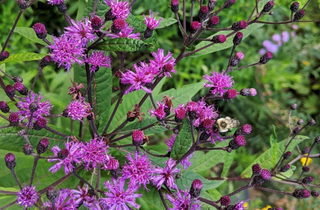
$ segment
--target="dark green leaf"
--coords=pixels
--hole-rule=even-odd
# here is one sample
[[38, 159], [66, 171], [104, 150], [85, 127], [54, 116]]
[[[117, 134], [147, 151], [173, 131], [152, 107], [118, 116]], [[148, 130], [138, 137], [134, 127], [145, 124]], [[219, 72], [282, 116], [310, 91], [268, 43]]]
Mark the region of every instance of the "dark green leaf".
[[222, 184], [225, 180], [209, 180], [198, 174], [193, 171], [187, 170], [189, 171], [187, 171], [181, 175], [180, 179], [177, 179], [176, 182], [177, 186], [178, 184], [178, 188], [183, 189], [187, 188], [188, 189], [190, 188], [192, 183], [195, 180], [193, 179], [198, 179], [202, 181], [203, 185], [202, 191], [203, 190], [208, 190], [214, 188], [216, 188]]
[[8, 58], [3, 61], [0, 62], [0, 64], [5, 63], [12, 63], [24, 61], [28, 61], [39, 60], [46, 56], [46, 54], [39, 54], [35, 53], [25, 52], [26, 53], [22, 53], [14, 54], [10, 55]]
[[276, 133], [274, 124], [273, 127], [273, 132], [270, 136], [270, 143], [272, 151], [272, 167], [274, 167], [276, 163], [276, 162], [278, 159], [278, 152], [279, 146]]
[[95, 49], [97, 49], [105, 51], [127, 52], [134, 52], [139, 50], [144, 43], [142, 40], [139, 40], [131, 38], [116, 38], [114, 39], [107, 39], [107, 40], [100, 43], [95, 46]]
[[[97, 0], [96, 13], [97, 16], [104, 17], [105, 13], [109, 10], [109, 6], [103, 2], [105, 1], [103, 0]], [[93, 11], [93, 7], [94, 7], [95, 0], [89, 0], [85, 9], [84, 13], [84, 17], [90, 17], [90, 15]]]
[[78, 3], [78, 10], [76, 18], [78, 20], [82, 19], [82, 18], [84, 15], [85, 9], [88, 7], [86, 7], [87, 5], [85, 0], [79, 0]]
[[[48, 44], [46, 43], [40, 39], [38, 38], [37, 37], [34, 31], [34, 29], [27, 27], [16, 27], [14, 30], [14, 32], [19, 34], [24, 37], [32, 41], [32, 42], [41, 44], [46, 46]], [[47, 35], [47, 37], [46, 37], [50, 42], [54, 40], [53, 39], [51, 35]]]
[[[272, 148], [269, 149], [263, 153], [254, 161], [242, 172], [241, 176], [245, 178], [250, 177], [251, 177], [252, 171], [251, 166], [252, 168], [252, 165], [257, 163], [260, 164], [262, 168], [265, 168], [270, 169], [272, 166]], [[289, 151], [293, 149], [296, 145], [303, 141], [310, 138], [310, 137], [298, 135], [300, 136], [296, 136], [295, 138], [288, 147], [287, 151]], [[279, 142], [279, 147], [277, 153], [278, 155], [276, 156], [280, 157], [285, 147], [286, 141], [287, 140], [282, 140], [284, 141]]]
[[182, 128], [181, 129], [178, 134], [176, 138], [173, 146], [171, 152], [171, 157], [176, 160], [180, 159], [186, 152], [190, 147], [192, 142], [192, 138], [190, 121], [186, 119], [183, 122]]
[[147, 191], [142, 187], [140, 188], [139, 193], [144, 195], [140, 198], [142, 199], [149, 204], [152, 209], [164, 210], [164, 207], [162, 203], [161, 198], [160, 198], [158, 190], [154, 187], [150, 187], [148, 185], [149, 191]]

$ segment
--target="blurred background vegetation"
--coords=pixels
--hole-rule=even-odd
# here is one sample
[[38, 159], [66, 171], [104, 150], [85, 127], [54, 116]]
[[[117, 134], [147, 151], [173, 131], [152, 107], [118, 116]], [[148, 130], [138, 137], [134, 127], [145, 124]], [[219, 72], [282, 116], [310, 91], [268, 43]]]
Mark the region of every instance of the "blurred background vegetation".
[[[232, 72], [235, 83], [234, 88], [238, 90], [249, 87], [257, 88], [258, 96], [254, 97], [237, 97], [230, 102], [221, 101], [216, 104], [222, 116], [229, 116], [240, 120], [242, 124], [250, 123], [253, 127], [253, 133], [248, 136], [246, 147], [238, 150], [236, 154], [236, 160], [228, 176], [233, 177], [239, 176], [244, 169], [262, 152], [270, 148], [269, 139], [274, 124], [275, 126], [279, 141], [285, 139], [289, 133], [288, 122], [288, 114], [292, 103], [298, 103], [298, 109], [294, 111], [290, 127], [295, 126], [298, 119], [303, 119], [305, 122], [312, 118], [318, 122], [316, 126], [306, 128], [301, 134], [309, 136], [311, 140], [300, 145], [301, 149], [311, 145], [312, 140], [319, 134], [320, 114], [320, 23], [297, 23], [282, 25], [265, 25], [254, 32], [237, 47], [236, 51], [242, 51], [246, 57], [240, 62], [240, 66], [253, 63], [259, 60], [259, 50], [263, 48], [263, 40], [272, 40], [272, 36], [287, 31], [290, 35], [289, 41], [279, 47], [272, 60], [265, 65], [256, 67], [252, 67]], [[187, 84], [201, 81], [204, 74], [211, 74], [212, 70], [221, 71], [226, 67], [231, 48], [211, 54], [195, 58], [185, 58], [176, 66], [177, 72], [172, 79], [168, 79], [163, 89], [179, 88]], [[65, 108], [70, 98], [67, 94], [69, 85], [71, 87], [72, 71], [67, 73], [62, 69], [50, 64], [44, 71], [45, 77], [41, 76], [40, 81], [35, 88], [35, 92], [39, 91], [54, 104], [53, 113], [58, 113]], [[35, 22], [40, 22], [46, 25], [48, 34], [60, 35], [66, 25], [63, 16], [53, 7], [42, 0], [26, 10], [17, 26], [31, 27]], [[319, 202], [314, 202], [314, 198], [300, 201], [288, 197], [271, 196], [267, 193], [255, 192], [260, 196], [254, 197], [246, 197], [251, 206], [262, 208], [268, 204], [282, 206], [286, 209], [293, 206], [297, 209], [317, 209]], [[255, 1], [237, 0], [235, 5], [230, 8], [219, 13], [220, 21], [219, 27], [226, 27], [237, 21], [248, 18], [248, 11], [252, 10]], [[181, 34], [176, 24], [157, 31], [159, 46], [167, 51], [172, 51], [176, 57], [182, 48]], [[132, 11], [134, 15], [148, 14], [148, 10], [157, 11], [162, 18], [175, 18], [170, 9], [170, 0], [159, 0], [155, 1], [139, 0], [134, 6]], [[20, 75], [24, 80], [25, 86], [30, 87], [38, 67], [37, 62], [17, 62], [19, 63], [1, 64], [0, 68], [12, 75]], [[0, 6], [0, 44], [4, 42], [18, 12], [18, 8], [15, 1], [8, 0]], [[7, 48], [10, 53], [29, 52], [48, 53], [48, 49], [34, 43], [14, 33]], [[290, 13], [289, 7], [293, 1], [276, 1], [273, 10], [274, 15], [267, 15], [261, 20], [276, 21], [288, 20]], [[306, 14], [303, 20], [320, 19], [320, 0], [313, 0], [306, 9]], [[150, 58], [149, 49], [144, 48], [141, 52], [130, 56], [126, 63], [126, 67], [130, 68], [133, 63]], [[68, 10], [72, 18], [80, 17], [81, 13], [76, 9], [81, 5], [85, 4], [85, 0], [67, 0]], [[225, 182], [218, 190], [223, 194], [244, 184], [236, 182]], [[218, 165], [210, 171], [204, 173], [208, 176], [218, 176], [221, 171]], [[314, 160], [311, 166], [314, 175], [319, 174], [319, 160]], [[59, 126], [65, 125], [70, 120], [60, 119], [55, 123]], [[197, 100], [209, 90], [203, 90], [196, 96]], [[117, 70], [118, 66], [116, 59], [114, 59], [113, 71]], [[282, 190], [293, 191], [292, 187], [283, 186]], [[297, 165], [297, 175], [301, 170], [300, 161]], [[196, 5], [194, 13], [195, 17], [200, 6]], [[0, 98], [4, 98], [5, 94], [1, 89]], [[317, 175], [314, 183], [319, 183], [320, 179]], [[187, 1], [187, 9], [191, 6], [191, 1]], [[300, 6], [308, 0], [300, 0]], [[114, 85], [118, 85], [118, 81], [114, 81]], [[189, 13], [186, 20], [190, 20]], [[212, 35], [208, 32], [205, 36]], [[218, 1], [218, 6], [222, 3]]]

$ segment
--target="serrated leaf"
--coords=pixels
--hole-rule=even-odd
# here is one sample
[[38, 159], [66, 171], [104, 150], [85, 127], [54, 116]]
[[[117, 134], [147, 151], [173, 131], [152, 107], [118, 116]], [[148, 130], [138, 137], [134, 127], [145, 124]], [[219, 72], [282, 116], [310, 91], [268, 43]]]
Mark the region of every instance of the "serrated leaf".
[[270, 143], [272, 151], [272, 167], [274, 167], [276, 163], [276, 162], [278, 159], [278, 152], [277, 152], [279, 148], [277, 137], [275, 129], [275, 127], [273, 124], [273, 132], [270, 136]]
[[183, 122], [182, 128], [181, 129], [178, 134], [176, 138], [173, 146], [171, 152], [171, 157], [176, 160], [180, 159], [188, 150], [190, 148], [192, 141], [191, 127], [190, 122], [189, 120], [185, 119]]
[[46, 56], [46, 54], [42, 54], [26, 52], [25, 53], [21, 53], [15, 54], [10, 55], [8, 58], [3, 61], [0, 62], [0, 64], [7, 63], [12, 63], [24, 61], [28, 61], [39, 60]]
[[[251, 177], [252, 171], [251, 166], [252, 168], [252, 165], [257, 163], [261, 165], [262, 168], [265, 168], [270, 169], [272, 166], [272, 148], [269, 148], [268, 150], [263, 153], [255, 160], [243, 171], [241, 175], [243, 178], [247, 178]], [[289, 151], [293, 149], [296, 145], [305, 140], [309, 138], [310, 137], [298, 135], [300, 136], [296, 136], [295, 138], [288, 147], [287, 151]], [[279, 143], [279, 147], [277, 153], [279, 157], [282, 153], [285, 147], [286, 141], [286, 139], [280, 142]]]
[[150, 187], [148, 185], [149, 191], [147, 191], [143, 188], [141, 187], [139, 191], [140, 194], [142, 194], [144, 195], [140, 198], [142, 199], [146, 202], [151, 206], [153, 207], [151, 208], [157, 210], [155, 209], [162, 210], [164, 208], [160, 197], [159, 194], [158, 190], [154, 187]]
[[[14, 30], [14, 32], [19, 34], [24, 37], [30, 40], [35, 43], [41, 44], [47, 46], [48, 44], [44, 42], [44, 41], [38, 38], [35, 33], [34, 29], [27, 27], [16, 27]], [[51, 42], [53, 41], [53, 39], [51, 35], [47, 35], [47, 40]], [[10, 54], [10, 56], [9, 59], [11, 56]]]
[[179, 189], [190, 189], [191, 185], [194, 180], [194, 179], [198, 179], [202, 181], [203, 185], [202, 191], [203, 190], [208, 190], [214, 188], [216, 188], [222, 184], [225, 180], [209, 180], [198, 174], [193, 171], [187, 171], [184, 173], [182, 173], [180, 178], [178, 179], [176, 179], [176, 185], [177, 183]]
[[[196, 151], [193, 156], [189, 161], [193, 163], [192, 164], [188, 169], [188, 171], [191, 170], [195, 172], [200, 172], [206, 170], [208, 170], [217, 164], [220, 163], [224, 162], [224, 159], [226, 155], [230, 155], [228, 153], [224, 151], [219, 150], [217, 151], [211, 151], [204, 154], [202, 151]], [[217, 147], [222, 147], [227, 146], [227, 143], [226, 142], [222, 142], [218, 144]]]
[[178, 21], [174, 18], [165, 18], [161, 21], [160, 22], [160, 23], [158, 27], [156, 28], [159, 29], [164, 28], [174, 24]]
[[[219, 51], [229, 48], [233, 46], [233, 41], [232, 41], [234, 36], [230, 37], [228, 37], [226, 41], [223, 43], [214, 44], [209, 47], [206, 48], [191, 55], [191, 57], [197, 57]], [[260, 27], [264, 25], [265, 24], [256, 23], [254, 23], [250, 25], [245, 29], [240, 31], [243, 33], [243, 39], [247, 38], [253, 31]], [[211, 44], [210, 43], [206, 41], [203, 41], [198, 44], [197, 44], [195, 48], [196, 50], [201, 48], [209, 44]], [[226, 35], [232, 32], [229, 31], [222, 31], [208, 37], [206, 38], [208, 39], [212, 39], [212, 37], [217, 35], [224, 34]]]
[[123, 52], [134, 52], [139, 50], [144, 43], [142, 40], [135, 39], [131, 38], [117, 38], [113, 39], [108, 39], [102, 42], [101, 42], [95, 46], [95, 49], [106, 51]]
[[227, 155], [226, 156], [224, 160], [223, 170], [221, 174], [221, 177], [226, 177], [228, 174], [230, 168], [233, 162], [235, 155], [235, 151], [233, 151]]
[[[109, 6], [103, 2], [105, 1], [103, 0], [97, 0], [97, 4], [95, 14], [98, 16], [103, 17], [108, 10], [109, 10]], [[93, 11], [93, 7], [94, 7], [95, 0], [89, 0], [85, 9], [84, 13], [84, 17], [90, 17], [90, 15]]]

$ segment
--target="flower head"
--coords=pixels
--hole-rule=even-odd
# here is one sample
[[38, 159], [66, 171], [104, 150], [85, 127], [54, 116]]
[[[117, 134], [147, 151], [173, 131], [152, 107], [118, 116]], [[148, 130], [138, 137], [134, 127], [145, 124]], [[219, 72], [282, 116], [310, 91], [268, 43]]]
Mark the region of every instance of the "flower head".
[[71, 196], [74, 201], [74, 204], [78, 206], [79, 208], [82, 204], [86, 207], [89, 208], [93, 206], [94, 206], [95, 201], [94, 192], [91, 190], [89, 190], [87, 185], [85, 186], [82, 187], [82, 189], [79, 185], [78, 188], [80, 190], [70, 190], [70, 192]]
[[172, 159], [172, 158], [168, 158], [170, 159], [166, 162], [166, 166], [163, 168], [157, 167], [159, 168], [154, 169], [154, 174], [158, 174], [159, 175], [155, 175], [152, 179], [153, 183], [159, 189], [157, 190], [161, 189], [162, 184], [164, 184], [164, 183], [170, 188], [177, 188], [177, 186], [174, 181], [175, 181], [175, 176], [180, 170], [181, 169], [174, 168], [175, 164], [175, 160]]
[[110, 7], [112, 15], [116, 17], [118, 19], [127, 19], [128, 15], [129, 17], [130, 11], [129, 3], [128, 1], [110, 0], [105, 0], [105, 3]]
[[168, 107], [164, 104], [158, 101], [157, 104], [158, 108], [154, 109], [156, 110], [152, 110], [148, 111], [151, 113], [151, 116], [156, 116], [158, 120], [163, 120], [166, 116], [165, 108], [166, 108]]
[[124, 165], [122, 169], [122, 177], [125, 179], [130, 179], [130, 185], [136, 185], [140, 186], [142, 184], [147, 189], [146, 185], [149, 184], [151, 178], [153, 173], [153, 168], [151, 164], [151, 162], [145, 154], [141, 155], [140, 154], [136, 152], [133, 159], [129, 153], [127, 157], [127, 159], [130, 161]]
[[91, 21], [87, 18], [83, 19], [85, 20], [75, 22], [74, 20], [71, 20], [72, 25], [67, 27], [65, 27], [65, 35], [67, 35], [70, 37], [71, 37], [83, 47], [84, 47], [87, 45], [88, 41], [93, 41], [93, 40], [98, 37], [95, 35], [91, 25]]
[[111, 58], [108, 54], [108, 56], [102, 51], [93, 51], [93, 53], [89, 56], [90, 57], [84, 60], [89, 63], [91, 65], [91, 69], [90, 67], [91, 72], [95, 72], [96, 71], [102, 66], [106, 68], [110, 68], [111, 66]]
[[18, 193], [17, 191], [17, 204], [21, 205], [22, 206], [26, 209], [29, 207], [33, 207], [34, 204], [38, 201], [39, 197], [39, 196], [36, 191], [34, 186], [30, 185], [32, 186], [26, 186], [22, 188]]
[[159, 26], [160, 22], [163, 18], [159, 18], [159, 21], [158, 19], [157, 21], [155, 16], [159, 13], [153, 13], [150, 9], [149, 12], [149, 16], [142, 15], [144, 16], [144, 22], [146, 25], [148, 29], [153, 30], [157, 27]]
[[84, 99], [79, 100], [71, 101], [69, 105], [67, 106], [66, 111], [65, 111], [68, 117], [71, 117], [72, 120], [75, 120], [82, 121], [82, 118], [86, 117], [90, 115], [92, 111], [92, 109], [89, 103], [84, 101]]
[[54, 5], [58, 5], [62, 4], [65, 0], [47, 0], [48, 4]]
[[[19, 109], [18, 113], [21, 118], [20, 120], [22, 121], [25, 119], [29, 120], [32, 113], [33, 118], [31, 118], [35, 121], [36, 121], [40, 118], [43, 118], [43, 116], [46, 116], [50, 114], [50, 110], [51, 110], [53, 106], [51, 104], [49, 100], [45, 101], [41, 101], [43, 98], [40, 92], [39, 95], [36, 94], [31, 91], [30, 94], [23, 98], [22, 98], [20, 102], [18, 102], [17, 106]], [[31, 112], [30, 107], [30, 106], [33, 102], [34, 105], [34, 101], [38, 106], [36, 110], [31, 110], [34, 112]], [[32, 122], [28, 122], [31, 126], [32, 124]]]
[[72, 64], [76, 63], [77, 62], [80, 66], [83, 62], [84, 50], [79, 44], [79, 40], [77, 40], [67, 35], [62, 35], [60, 38], [54, 37], [54, 42], [49, 47], [51, 50], [50, 56], [57, 65], [58, 63], [58, 67], [63, 66], [68, 72], [70, 69]]
[[200, 203], [197, 199], [193, 199], [193, 201], [191, 201], [191, 196], [189, 192], [185, 190], [186, 191], [179, 190], [181, 191], [177, 191], [174, 196], [167, 194], [166, 193], [166, 198], [170, 201], [173, 207], [174, 208], [170, 208], [170, 210], [186, 210], [184, 209], [192, 210], [196, 210], [200, 209]]
[[108, 209], [125, 210], [129, 209], [133, 207], [138, 209], [141, 207], [135, 202], [136, 198], [143, 196], [140, 194], [135, 194], [135, 193], [138, 189], [138, 187], [129, 185], [129, 186], [126, 191], [124, 188], [125, 180], [123, 179], [118, 179], [120, 180], [112, 179], [113, 183], [106, 181], [104, 184], [108, 190], [109, 191], [104, 193], [106, 197], [107, 198], [100, 198], [100, 203], [103, 205], [104, 209]]
[[[152, 53], [154, 60], [150, 60], [150, 63], [151, 67], [155, 68], [156, 70], [155, 74], [160, 72], [165, 65], [169, 64], [173, 66], [175, 66], [175, 58], [172, 57], [172, 53], [170, 51], [165, 57], [164, 52], [164, 50], [163, 49], [159, 49], [158, 48], [157, 53], [153, 52]], [[173, 72], [175, 72], [175, 70], [170, 70]]]
[[213, 72], [212, 76], [206, 75], [203, 77], [209, 82], [213, 84], [206, 83], [205, 82], [204, 87], [209, 87], [211, 88], [211, 92], [213, 95], [220, 94], [220, 96], [223, 96], [224, 93], [228, 91], [227, 90], [226, 88], [232, 88], [232, 86], [234, 82], [232, 79], [232, 77], [226, 74], [224, 70], [222, 73], [217, 72]]
[[139, 31], [138, 33], [132, 33], [134, 30], [134, 28], [129, 26], [129, 24], [125, 24], [127, 25], [118, 33], [117, 34], [111, 33], [106, 34], [106, 36], [113, 38], [127, 38], [140, 39], [140, 35]]
[[[59, 196], [55, 198], [54, 202], [55, 206], [55, 209], [68, 210], [76, 209], [77, 205], [74, 200], [71, 196], [71, 191], [68, 189], [60, 189], [59, 192]], [[53, 210], [52, 203], [49, 201], [44, 203], [44, 207], [50, 207], [45, 209], [52, 210]]]

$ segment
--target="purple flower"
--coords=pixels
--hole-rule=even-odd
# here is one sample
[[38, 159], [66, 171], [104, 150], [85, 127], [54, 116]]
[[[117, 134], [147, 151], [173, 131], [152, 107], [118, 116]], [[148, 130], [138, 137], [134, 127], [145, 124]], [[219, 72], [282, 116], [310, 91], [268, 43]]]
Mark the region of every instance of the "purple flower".
[[235, 205], [234, 210], [245, 210], [244, 203], [244, 201], [241, 201], [239, 202]]
[[172, 195], [166, 194], [166, 198], [170, 201], [173, 207], [174, 208], [170, 208], [170, 210], [196, 210], [200, 209], [200, 203], [196, 198], [191, 201], [191, 196], [189, 192], [185, 190], [180, 190], [176, 192], [174, 193], [176, 194]]
[[58, 67], [63, 66], [68, 72], [70, 69], [72, 64], [76, 63], [77, 62], [80, 66], [83, 62], [84, 50], [79, 44], [78, 41], [71, 37], [66, 35], [62, 35], [61, 37], [57, 38], [58, 37], [53, 37], [55, 42], [48, 47], [52, 50], [51, 51], [50, 56], [57, 65], [58, 63]]
[[78, 206], [76, 207], [80, 207], [82, 204], [87, 208], [93, 209], [91, 208], [98, 204], [95, 200], [94, 192], [90, 192], [92, 191], [88, 190], [88, 186], [86, 185], [87, 186], [83, 186], [82, 189], [79, 185], [78, 188], [80, 190], [70, 190], [70, 192], [71, 196], [74, 201], [74, 204]]
[[70, 116], [72, 120], [75, 120], [82, 121], [82, 118], [84, 118], [90, 115], [92, 111], [92, 109], [89, 103], [84, 101], [84, 99], [80, 99], [80, 100], [71, 101], [69, 105], [67, 107], [65, 111], [69, 118]]
[[259, 51], [259, 53], [260, 55], [264, 55], [267, 51], [263, 48], [262, 47]]
[[85, 59], [86, 63], [87, 61], [91, 66], [90, 70], [92, 71], [90, 72], [94, 72], [96, 71], [102, 66], [106, 68], [110, 68], [111, 66], [111, 58], [108, 54], [108, 56], [102, 51], [93, 51], [89, 58]]
[[105, 0], [105, 3], [110, 7], [112, 15], [116, 17], [118, 19], [127, 19], [128, 15], [130, 14], [130, 10], [129, 3], [128, 1], [110, 0]]
[[161, 20], [162, 20], [164, 19], [160, 17], [159, 20], [156, 20], [155, 16], [159, 14], [157, 13], [153, 13], [150, 9], [149, 12], [149, 16], [142, 15], [144, 16], [144, 23], [146, 24], [147, 28], [153, 30], [157, 27], [159, 26]]
[[[76, 209], [77, 206], [71, 196], [71, 191], [68, 189], [60, 189], [59, 192], [59, 196], [55, 198], [55, 209], [68, 210], [72, 210]], [[50, 207], [45, 209], [52, 210], [53, 210], [52, 205], [53, 204], [49, 201], [44, 203], [44, 207]]]
[[149, 184], [151, 178], [153, 173], [153, 167], [151, 164], [151, 162], [145, 154], [141, 155], [140, 154], [136, 152], [133, 160], [130, 154], [128, 154], [127, 158], [129, 161], [129, 163], [125, 163], [125, 166], [123, 166], [122, 171], [122, 178], [126, 179], [130, 178], [130, 185], [139, 186], [139, 188], [142, 183], [145, 189], [147, 189], [146, 185]]
[[75, 41], [76, 42], [82, 46], [80, 47], [84, 47], [87, 45], [88, 41], [93, 41], [93, 40], [98, 37], [95, 35], [91, 25], [90, 19], [86, 18], [82, 21], [78, 21], [76, 22], [73, 20], [71, 20], [72, 25], [67, 27], [65, 27], [65, 35], [66, 35], [73, 38]]
[[177, 188], [177, 186], [175, 183], [175, 176], [178, 172], [179, 174], [180, 169], [175, 168], [173, 170], [173, 166], [174, 167], [176, 162], [172, 158], [168, 158], [170, 159], [166, 162], [166, 166], [163, 168], [157, 167], [159, 168], [154, 169], [154, 174], [159, 174], [157, 175], [156, 175], [152, 178], [153, 184], [157, 186], [158, 190], [161, 189], [162, 184], [166, 184], [169, 188]]
[[47, 0], [48, 4], [55, 5], [59, 5], [65, 1], [66, 0]]
[[112, 38], [127, 38], [140, 39], [140, 35], [139, 31], [138, 33], [131, 33], [135, 30], [134, 29], [133, 27], [129, 27], [129, 24], [126, 24], [125, 28], [122, 29], [119, 33], [115, 34], [111, 33], [105, 35]]
[[157, 104], [158, 108], [154, 109], [156, 110], [151, 110], [149, 111], [152, 117], [153, 116], [157, 116], [155, 117], [159, 120], [163, 120], [166, 117], [165, 108], [167, 108], [167, 106], [158, 101]]
[[275, 34], [272, 36], [272, 40], [276, 42], [281, 42], [281, 35], [279, 34]]
[[288, 42], [290, 37], [289, 32], [287, 31], [283, 31], [282, 34], [282, 41], [284, 42]]
[[123, 73], [121, 79], [121, 83], [124, 84], [130, 84], [130, 87], [125, 91], [125, 95], [126, 94], [135, 90], [139, 90], [142, 89], [148, 93], [149, 93], [153, 92], [148, 88], [144, 86], [146, 86], [146, 84], [151, 84], [154, 76], [148, 65], [143, 62], [141, 62], [139, 67], [137, 64], [132, 65], [135, 70], [135, 72], [131, 71], [132, 70], [127, 70], [127, 72]]
[[90, 140], [90, 142], [84, 142], [82, 146], [83, 151], [83, 155], [82, 159], [83, 163], [85, 166], [85, 170], [90, 170], [97, 167], [98, 164], [103, 164], [107, 161], [109, 160], [109, 156], [107, 154], [108, 150], [108, 146], [107, 146], [105, 141], [101, 138], [96, 137], [96, 138]]
[[106, 197], [107, 198], [100, 198], [100, 203], [103, 205], [104, 209], [117, 210], [128, 210], [133, 207], [138, 209], [141, 207], [135, 202], [136, 198], [143, 196], [141, 195], [143, 194], [133, 194], [140, 188], [137, 186], [131, 186], [130, 184], [126, 191], [124, 188], [125, 180], [123, 179], [118, 179], [120, 180], [112, 179], [113, 183], [106, 181], [104, 184], [108, 190], [109, 191], [104, 193]]
[[169, 64], [173, 66], [175, 66], [175, 58], [172, 57], [172, 53], [170, 51], [165, 57], [164, 55], [164, 51], [163, 49], [159, 49], [158, 48], [157, 53], [153, 52], [152, 53], [154, 60], [150, 60], [150, 66], [156, 69], [155, 74], [159, 73], [165, 65]]
[[204, 83], [204, 87], [209, 87], [211, 88], [211, 92], [213, 95], [220, 94], [220, 96], [223, 96], [224, 93], [228, 91], [227, 90], [226, 88], [232, 88], [232, 86], [234, 83], [234, 81], [232, 79], [233, 77], [226, 74], [225, 73], [224, 69], [222, 73], [217, 72], [213, 72], [212, 76], [206, 75], [205, 74], [204, 79], [209, 80], [207, 81], [213, 84]]
[[277, 52], [279, 47], [277, 47], [279, 46], [275, 44], [268, 40], [264, 40], [263, 42], [263, 46], [268, 50], [266, 51], [269, 51], [273, 53]]
[[38, 201], [39, 197], [36, 190], [34, 186], [30, 185], [32, 186], [26, 186], [22, 188], [18, 193], [17, 191], [17, 204], [21, 205], [22, 206], [26, 209], [29, 207], [33, 207], [36, 202]]
[[58, 158], [48, 159], [48, 162], [60, 161], [59, 162], [52, 166], [49, 170], [53, 173], [57, 172], [61, 167], [63, 164], [65, 173], [66, 174], [73, 171], [76, 166], [76, 164], [80, 164], [82, 162], [82, 158], [84, 153], [82, 146], [82, 143], [71, 141], [73, 142], [69, 142], [65, 143], [66, 148], [61, 150], [58, 146], [57, 146], [52, 147], [51, 151], [55, 154], [54, 155], [53, 157], [57, 157]]
[[21, 98], [21, 100], [22, 101], [18, 102], [17, 106], [19, 109], [18, 113], [21, 118], [20, 120], [22, 121], [25, 119], [27, 119], [29, 124], [32, 125], [33, 123], [29, 121], [31, 114], [30, 108], [29, 108], [31, 103], [36, 102], [36, 103], [38, 106], [37, 110], [33, 112], [33, 121], [36, 121], [44, 116], [46, 116], [50, 114], [50, 110], [51, 110], [53, 106], [51, 104], [49, 100], [41, 102], [41, 101], [43, 98], [40, 92], [39, 95], [36, 94], [31, 91], [30, 94], [25, 97]]

